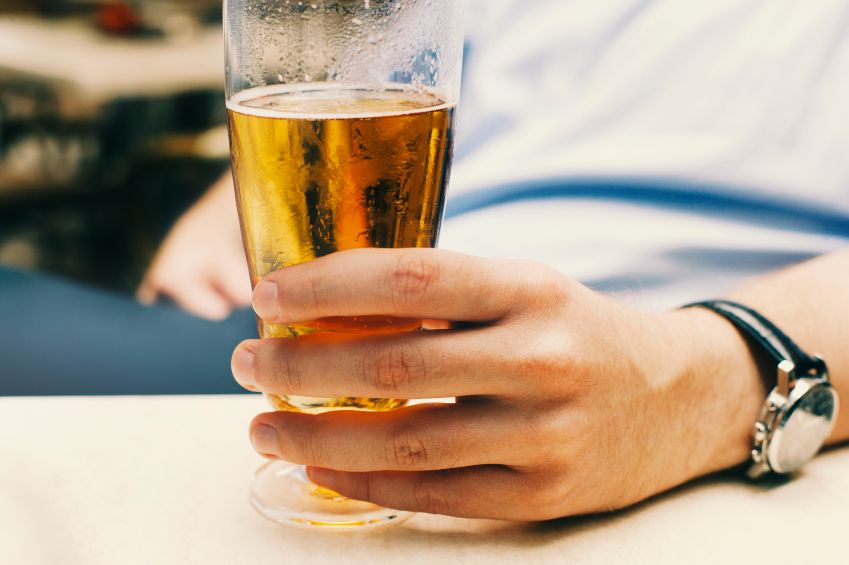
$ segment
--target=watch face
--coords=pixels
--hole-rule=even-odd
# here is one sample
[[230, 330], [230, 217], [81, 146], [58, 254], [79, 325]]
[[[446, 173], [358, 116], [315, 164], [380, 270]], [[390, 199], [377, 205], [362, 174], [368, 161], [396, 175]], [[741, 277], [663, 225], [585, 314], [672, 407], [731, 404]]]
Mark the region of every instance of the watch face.
[[791, 403], [781, 421], [780, 427], [775, 430], [768, 449], [770, 465], [775, 472], [786, 473], [795, 471], [815, 456], [826, 440], [833, 427], [837, 406], [837, 397], [832, 387], [827, 384], [819, 382], [807, 387], [799, 385], [804, 380], [800, 379], [797, 383], [797, 388], [803, 393], [794, 399], [791, 393]]

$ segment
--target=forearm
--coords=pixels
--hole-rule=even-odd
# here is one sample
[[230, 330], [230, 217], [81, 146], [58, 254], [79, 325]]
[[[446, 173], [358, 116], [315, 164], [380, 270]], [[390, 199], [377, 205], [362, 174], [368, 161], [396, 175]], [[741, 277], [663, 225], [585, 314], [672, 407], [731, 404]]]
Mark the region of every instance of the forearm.
[[[761, 312], [781, 328], [806, 351], [821, 354], [828, 364], [830, 377], [841, 399], [849, 402], [849, 250], [818, 258], [785, 270], [753, 280], [730, 295], [732, 299], [747, 305]], [[849, 439], [849, 406], [839, 414], [829, 444]]]
[[[753, 350], [740, 332], [724, 318], [706, 309], [694, 308], [669, 312], [671, 331], [666, 362], [673, 367], [671, 384], [674, 418], [680, 425], [680, 443], [687, 467], [683, 475], [694, 477], [744, 463], [749, 460], [753, 427], [769, 390], [775, 386], [777, 373], [774, 362], [760, 356], [758, 350]], [[752, 280], [730, 293], [729, 298], [758, 310], [780, 327], [806, 351], [821, 354], [828, 364], [830, 375], [839, 394], [844, 400], [849, 399], [849, 288], [845, 282], [849, 268], [849, 251], [827, 256]], [[828, 442], [835, 443], [849, 439], [849, 409], [844, 409]]]
[[235, 209], [235, 198], [233, 190], [232, 173], [228, 170], [216, 183], [212, 185], [198, 202], [200, 206], [216, 210], [217, 213], [221, 215], [222, 220], [233, 220], [236, 218]]
[[232, 174], [229, 171], [207, 190], [207, 191], [178, 221], [172, 233], [187, 229], [191, 230], [193, 226], [203, 231], [210, 230], [221, 230], [228, 234], [239, 235], [239, 229], [236, 200], [233, 188]]

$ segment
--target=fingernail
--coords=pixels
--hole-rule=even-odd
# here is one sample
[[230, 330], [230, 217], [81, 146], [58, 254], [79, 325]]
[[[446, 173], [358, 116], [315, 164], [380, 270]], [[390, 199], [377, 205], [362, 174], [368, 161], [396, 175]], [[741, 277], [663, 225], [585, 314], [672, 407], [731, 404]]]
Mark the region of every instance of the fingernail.
[[239, 347], [234, 354], [231, 363], [231, 369], [234, 377], [240, 385], [250, 390], [256, 390], [256, 384], [254, 374], [254, 362], [255, 354], [250, 350], [245, 347]]
[[275, 428], [267, 424], [259, 424], [252, 430], [251, 440], [255, 450], [261, 454], [275, 457], [279, 455], [279, 442], [278, 433]]
[[332, 488], [333, 486], [334, 471], [328, 469], [312, 467], [307, 467], [307, 474], [310, 480], [317, 485]]
[[280, 317], [278, 294], [278, 287], [276, 283], [271, 281], [263, 281], [258, 284], [254, 290], [252, 303], [256, 314], [262, 319], [268, 321], [272, 321]]

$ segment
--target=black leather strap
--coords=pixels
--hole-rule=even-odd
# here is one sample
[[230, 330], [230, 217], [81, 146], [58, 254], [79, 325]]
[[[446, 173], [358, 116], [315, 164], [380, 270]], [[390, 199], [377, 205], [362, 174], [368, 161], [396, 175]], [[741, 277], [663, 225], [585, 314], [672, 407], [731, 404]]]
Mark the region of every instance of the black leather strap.
[[819, 372], [822, 368], [821, 359], [808, 355], [797, 344], [770, 321], [758, 312], [741, 304], [725, 300], [712, 300], [687, 305], [683, 308], [699, 307], [708, 309], [726, 318], [740, 330], [752, 338], [775, 360], [777, 364], [785, 360], [791, 360], [796, 367], [797, 374], [804, 374], [815, 370]]

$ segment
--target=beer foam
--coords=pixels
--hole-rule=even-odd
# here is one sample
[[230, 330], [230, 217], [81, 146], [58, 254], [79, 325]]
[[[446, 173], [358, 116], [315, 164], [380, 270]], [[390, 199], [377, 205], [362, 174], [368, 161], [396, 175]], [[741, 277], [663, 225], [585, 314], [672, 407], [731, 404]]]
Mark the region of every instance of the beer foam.
[[398, 84], [389, 84], [379, 88], [333, 83], [306, 83], [295, 85], [280, 85], [259, 87], [243, 91], [230, 98], [226, 104], [229, 110], [242, 114], [266, 118], [328, 120], [333, 119], [364, 119], [405, 115], [451, 109], [456, 104], [444, 102], [436, 93], [425, 90], [408, 88]]

